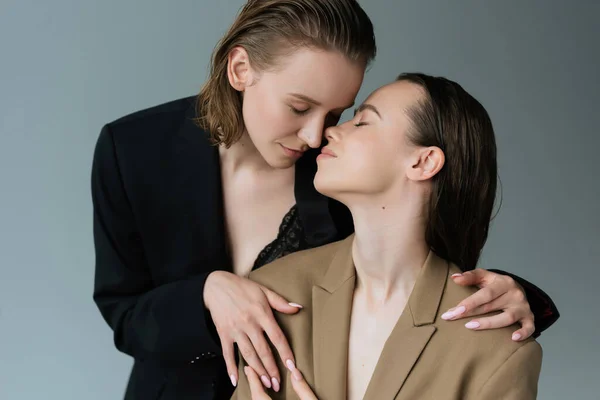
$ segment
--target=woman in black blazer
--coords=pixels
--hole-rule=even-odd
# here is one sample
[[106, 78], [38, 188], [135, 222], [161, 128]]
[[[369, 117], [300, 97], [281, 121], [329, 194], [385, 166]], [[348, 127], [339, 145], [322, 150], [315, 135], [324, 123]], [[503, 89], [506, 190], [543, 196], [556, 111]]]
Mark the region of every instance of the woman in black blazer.
[[[317, 193], [312, 185], [323, 129], [334, 124], [356, 96], [367, 64], [375, 57], [375, 42], [371, 22], [355, 0], [250, 0], [214, 52], [211, 75], [198, 97], [181, 99], [123, 117], [103, 127], [96, 146], [92, 170], [96, 264], [94, 300], [113, 331], [116, 348], [135, 359], [125, 399], [228, 399], [238, 378], [232, 342], [236, 342], [248, 363], [262, 376], [264, 385], [277, 390], [281, 378], [265, 340], [265, 333], [275, 344], [282, 358], [294, 358], [273, 318], [271, 308], [290, 314], [298, 307], [244, 278], [250, 271], [289, 253], [343, 239], [353, 231], [352, 219], [344, 206]], [[487, 297], [496, 299], [498, 310], [509, 310], [491, 319], [480, 319], [480, 330], [521, 322], [520, 339], [539, 333], [559, 318], [555, 307], [545, 293], [522, 279], [500, 271], [493, 284], [485, 285], [495, 273], [480, 270], [457, 280], [458, 284], [478, 284], [485, 287], [462, 303], [466, 311], [452, 318], [466, 317]], [[520, 288], [514, 281], [518, 281], [530, 302], [518, 301]], [[530, 308], [536, 319], [535, 333]]]

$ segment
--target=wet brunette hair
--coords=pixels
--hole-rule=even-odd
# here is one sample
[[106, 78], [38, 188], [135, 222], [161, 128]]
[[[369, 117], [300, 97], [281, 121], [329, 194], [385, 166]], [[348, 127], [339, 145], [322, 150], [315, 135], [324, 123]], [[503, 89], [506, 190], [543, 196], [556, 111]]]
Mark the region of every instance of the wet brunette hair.
[[445, 164], [432, 180], [433, 186], [428, 211], [426, 239], [432, 250], [441, 257], [457, 265], [465, 271], [475, 268], [487, 238], [495, 200], [497, 184], [497, 151], [493, 127], [489, 115], [483, 106], [457, 83], [441, 77], [434, 77], [419, 73], [406, 73], [400, 75], [396, 80], [410, 82], [419, 86], [424, 92], [425, 97], [407, 112], [413, 126], [408, 135], [409, 140], [415, 145], [424, 147], [437, 146], [445, 153]]
[[250, 0], [242, 9], [231, 27], [215, 48], [212, 56], [210, 74], [198, 97], [196, 122], [200, 127], [209, 132], [213, 143], [229, 147], [239, 139], [244, 131], [241, 94], [230, 86], [227, 74], [228, 56], [233, 48], [240, 45], [247, 51], [252, 67], [260, 72], [275, 69], [279, 58], [298, 48], [306, 47], [323, 50], [340, 52], [350, 60], [368, 65], [374, 58], [376, 53], [376, 46], [372, 22], [356, 0]]

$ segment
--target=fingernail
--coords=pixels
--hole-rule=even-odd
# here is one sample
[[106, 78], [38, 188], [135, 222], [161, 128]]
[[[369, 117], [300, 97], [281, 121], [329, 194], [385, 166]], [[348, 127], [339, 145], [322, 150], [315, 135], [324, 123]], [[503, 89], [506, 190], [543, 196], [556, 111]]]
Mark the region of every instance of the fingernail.
[[270, 388], [271, 388], [271, 383], [268, 377], [264, 375], [262, 377], [261, 375], [261, 380], [265, 387]]
[[475, 321], [472, 321], [465, 324], [465, 327], [469, 329], [475, 329], [480, 327], [480, 325], [479, 323]]
[[246, 376], [248, 374], [247, 369], [249, 367], [245, 366], [244, 368], [244, 372]]
[[291, 371], [293, 372], [296, 368], [294, 362], [291, 360], [287, 360], [286, 363], [287, 368]]
[[442, 314], [441, 318], [445, 320], [447, 320], [451, 319], [453, 315], [452, 312], [447, 312], [443, 314]]
[[457, 316], [461, 315], [462, 314], [466, 311], [466, 307], [465, 306], [461, 306], [457, 308], [454, 311], [454, 315]]
[[280, 388], [279, 382], [276, 378], [272, 378], [272, 386], [275, 392], [279, 392]]
[[292, 373], [293, 378], [297, 381], [301, 381], [302, 380], [302, 376], [301, 372], [297, 369], [295, 369]]
[[301, 309], [303, 308], [303, 306], [299, 304], [295, 303], [288, 303], [290, 306]]
[[512, 335], [512, 340], [516, 341], [520, 340], [522, 336], [520, 335], [522, 334], [516, 333]]
[[466, 311], [466, 309], [463, 305], [454, 309], [449, 309], [446, 313], [442, 314], [441, 318], [445, 320], [451, 319], [455, 317], [460, 315]]
[[454, 278], [462, 276], [462, 274], [460, 273], [454, 273], [456, 274], [452, 274], [451, 277]]
[[237, 386], [237, 382], [236, 377], [232, 374], [231, 376], [230, 374], [230, 379], [233, 386], [235, 387]]

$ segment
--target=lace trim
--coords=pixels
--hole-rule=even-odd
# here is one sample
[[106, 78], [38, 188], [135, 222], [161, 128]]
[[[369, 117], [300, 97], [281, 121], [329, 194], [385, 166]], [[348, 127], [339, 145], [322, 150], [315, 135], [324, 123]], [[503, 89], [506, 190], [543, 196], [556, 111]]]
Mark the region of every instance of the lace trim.
[[253, 270], [258, 268], [286, 255], [302, 250], [307, 249], [308, 247], [304, 234], [303, 228], [300, 222], [297, 206], [295, 204], [285, 215], [280, 225], [277, 237], [262, 250], [254, 263]]

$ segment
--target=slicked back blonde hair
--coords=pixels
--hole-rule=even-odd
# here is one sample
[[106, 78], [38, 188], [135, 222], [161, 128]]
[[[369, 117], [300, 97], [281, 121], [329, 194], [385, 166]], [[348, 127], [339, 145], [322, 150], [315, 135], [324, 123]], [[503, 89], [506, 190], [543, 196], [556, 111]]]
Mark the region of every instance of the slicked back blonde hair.
[[376, 48], [373, 26], [369, 18], [356, 0], [250, 0], [242, 9], [228, 31], [215, 47], [212, 57], [209, 77], [198, 95], [197, 110], [197, 125], [209, 132], [213, 143], [219, 145], [231, 146], [241, 137], [245, 129], [242, 114], [242, 95], [230, 85], [227, 74], [228, 58], [232, 49], [239, 46], [247, 51], [251, 67], [260, 72], [275, 68], [279, 57], [288, 51], [304, 47], [340, 52], [350, 60], [368, 64], [375, 58]]

